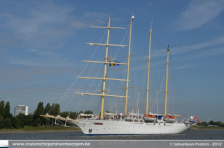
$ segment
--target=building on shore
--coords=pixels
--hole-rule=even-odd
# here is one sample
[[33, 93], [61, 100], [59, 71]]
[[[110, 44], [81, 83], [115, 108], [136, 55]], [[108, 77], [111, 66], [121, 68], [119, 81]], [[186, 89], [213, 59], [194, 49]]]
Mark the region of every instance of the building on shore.
[[21, 113], [25, 115], [28, 115], [28, 106], [23, 105], [19, 105], [15, 107], [14, 114], [15, 117]]

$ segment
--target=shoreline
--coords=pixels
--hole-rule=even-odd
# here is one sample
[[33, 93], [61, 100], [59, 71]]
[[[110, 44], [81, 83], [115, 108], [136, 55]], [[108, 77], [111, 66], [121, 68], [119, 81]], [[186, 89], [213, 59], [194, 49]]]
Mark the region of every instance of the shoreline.
[[82, 131], [76, 128], [62, 127], [57, 128], [59, 127], [33, 127], [35, 128], [31, 127], [33, 128], [16, 129], [0, 129], [0, 134], [6, 134], [21, 133], [34, 133], [49, 132], [75, 132]]
[[81, 130], [38, 130], [40, 131], [32, 130], [28, 131], [24, 130], [10, 130], [12, 131], [8, 130], [5, 130], [1, 131], [0, 129], [0, 135], [3, 134], [8, 134], [23, 133], [37, 133], [52, 132], [78, 132]]
[[190, 130], [224, 130], [224, 127], [191, 127]]

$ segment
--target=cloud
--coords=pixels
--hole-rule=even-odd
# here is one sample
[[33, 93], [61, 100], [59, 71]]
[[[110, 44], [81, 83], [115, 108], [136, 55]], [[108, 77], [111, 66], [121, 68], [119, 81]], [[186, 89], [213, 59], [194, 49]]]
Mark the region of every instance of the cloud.
[[[97, 12], [86, 12], [82, 14], [77, 13], [74, 15], [76, 8], [72, 6], [68, 5], [61, 5], [54, 3], [39, 3], [35, 6], [27, 7], [25, 3], [22, 7], [19, 7], [20, 10], [18, 14], [12, 11], [3, 12], [0, 16], [0, 20], [1, 22], [0, 27], [4, 30], [11, 32], [11, 33], [11, 38], [18, 39], [24, 41], [32, 41], [38, 45], [40, 40], [42, 43], [47, 41], [47, 45], [52, 40], [58, 39], [58, 38], [69, 35], [73, 35], [76, 29], [80, 29], [89, 28], [92, 24], [96, 25], [104, 23], [109, 15], [103, 13]], [[16, 35], [12, 35], [12, 34], [16, 33]]]
[[220, 48], [215, 48], [214, 50], [214, 48], [210, 50], [208, 50], [204, 52], [199, 52], [201, 53], [185, 58], [187, 59], [182, 59], [182, 61], [186, 61], [200, 58], [206, 56], [212, 56], [224, 53], [224, 47], [218, 47]]
[[147, 2], [146, 5], [148, 6], [152, 6], [153, 4], [149, 2]]
[[[2, 22], [0, 25], [0, 32], [2, 35], [0, 38], [0, 44], [1, 42], [0, 50], [4, 50], [9, 49], [18, 51], [19, 50], [25, 54], [12, 55], [3, 57], [6, 61], [6, 62], [14, 65], [37, 66], [45, 67], [48, 66], [58, 67], [63, 66], [70, 66], [72, 65], [67, 58], [62, 57], [60, 53], [61, 50], [57, 50], [52, 51], [52, 49], [64, 49], [63, 47], [68, 46], [67, 42], [67, 36], [74, 35], [75, 30], [87, 28], [90, 28], [91, 24], [97, 25], [106, 22], [107, 14], [96, 12], [87, 12], [73, 15], [76, 8], [69, 5], [61, 5], [53, 3], [39, 3], [36, 5], [28, 5], [24, 3], [17, 8], [20, 10], [16, 10], [4, 11], [0, 16], [0, 21]], [[19, 11], [18, 14], [14, 12]]]
[[0, 74], [0, 78], [1, 82], [6, 83], [11, 83], [24, 82], [39, 83], [48, 81], [48, 76], [52, 77], [53, 76], [68, 75], [72, 75], [75, 73], [79, 74], [80, 73], [80, 69], [81, 67], [74, 70], [74, 68], [72, 67], [33, 67], [29, 66], [29, 67], [18, 68], [14, 68], [7, 66], [1, 66], [0, 69], [2, 71]]
[[132, 13], [130, 10], [123, 7], [122, 6], [119, 10], [121, 13], [130, 14]]
[[180, 66], [173, 68], [176, 70], [183, 69], [195, 67], [200, 65], [183, 65], [185, 66]]
[[[224, 44], [224, 37], [220, 37], [214, 40], [210, 41], [208, 41], [206, 42], [193, 45], [187, 46], [178, 47], [170, 48], [170, 53], [175, 54], [184, 53], [196, 50], [201, 49], [208, 47], [216, 46], [217, 45]], [[152, 55], [156, 57], [161, 56], [165, 56], [166, 54], [166, 49], [162, 49], [158, 50], [154, 50]]]
[[31, 66], [41, 66], [39, 64], [28, 60], [16, 58], [11, 58], [8, 62], [8, 63], [16, 65], [20, 65]]
[[207, 0], [199, 0], [195, 1], [191, 1], [190, 3], [184, 12], [182, 13], [181, 14], [179, 18], [174, 24], [174, 25], [178, 30], [182, 31], [191, 30], [201, 26], [206, 23], [212, 20], [218, 16], [223, 10], [224, 12], [224, 1], [222, 0], [211, 1]]
[[12, 57], [7, 57], [6, 59], [7, 63], [9, 63], [15, 65], [31, 66], [46, 67], [53, 67], [70, 66], [74, 66], [74, 63], [73, 65], [70, 61], [69, 62], [67, 58], [62, 58], [64, 57], [57, 58], [57, 56], [52, 57], [46, 56], [48, 57], [39, 57], [33, 58], [25, 57], [27, 58], [21, 57], [14, 57], [10, 56]]
[[32, 38], [36, 35], [45, 34], [50, 32], [55, 29], [59, 26], [64, 24], [67, 23], [68, 18], [68, 14], [72, 12], [75, 8], [68, 6], [59, 6], [52, 3], [46, 3], [48, 4], [39, 5], [35, 7], [30, 8], [25, 7], [24, 11], [23, 9], [24, 14], [23, 15], [19, 14], [7, 13], [2, 15], [1, 19], [4, 19], [4, 23], [0, 26], [2, 26], [8, 30], [12, 30], [15, 32], [19, 33], [20, 35], [19, 37], [23, 39]]
[[43, 56], [41, 55], [45, 56], [56, 57], [60, 57], [60, 55], [52, 52], [50, 51], [45, 52], [47, 51], [40, 51], [36, 49], [30, 49], [27, 51], [33, 52], [31, 53], [36, 53], [38, 55]]
[[72, 22], [72, 26], [75, 28], [81, 29], [85, 28], [89, 28], [91, 25], [102, 24], [105, 22], [106, 18], [107, 18], [110, 16], [107, 14], [96, 12], [86, 12], [85, 14], [80, 17], [76, 17]]

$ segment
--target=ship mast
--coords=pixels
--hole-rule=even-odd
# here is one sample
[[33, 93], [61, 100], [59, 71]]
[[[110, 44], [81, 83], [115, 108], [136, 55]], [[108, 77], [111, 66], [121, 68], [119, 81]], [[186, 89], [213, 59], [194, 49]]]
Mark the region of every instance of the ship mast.
[[125, 115], [127, 115], [127, 110], [128, 96], [128, 91], [129, 87], [128, 89], [129, 79], [129, 71], [130, 59], [130, 55], [131, 43], [131, 39], [132, 25], [132, 21], [134, 20], [134, 16], [133, 15], [130, 21], [130, 29], [129, 44], [128, 58], [127, 73], [126, 88], [126, 92], [125, 107]]
[[[102, 95], [105, 95], [105, 88], [106, 82], [105, 78], [107, 77], [107, 62], [106, 64], [108, 57], [108, 48], [109, 40], [110, 26], [110, 18], [109, 16], [108, 24], [108, 28], [107, 39], [106, 52], [104, 62], [105, 62], [104, 65], [104, 72], [103, 79], [104, 77], [103, 82]], [[102, 96], [101, 105], [101, 115], [100, 119], [102, 120], [103, 119], [104, 105], [104, 96]]]
[[168, 46], [167, 53], [167, 57], [166, 70], [166, 78], [165, 91], [165, 107], [164, 112], [165, 112], [164, 114], [166, 117], [167, 113], [167, 95], [168, 91], [167, 93], [168, 81], [168, 73], [169, 59], [169, 44]]
[[146, 104], [146, 116], [148, 113], [148, 106], [149, 108], [148, 104], [149, 92], [149, 79], [150, 65], [150, 58], [151, 46], [151, 42], [152, 28], [152, 22], [151, 20], [150, 34], [149, 47], [148, 62], [148, 68], [147, 83], [147, 88], [146, 92], [147, 90]]
[[[94, 79], [103, 80], [103, 85], [102, 90], [100, 94], [94, 93], [90, 93], [76, 92], [76, 94], [87, 95], [91, 95], [100, 96], [102, 97], [101, 106], [101, 114], [100, 118], [101, 120], [103, 119], [104, 109], [104, 100], [105, 96], [109, 97], [113, 97], [126, 98], [126, 96], [112, 95], [105, 94], [107, 93], [105, 92], [109, 90], [105, 90], [106, 88], [106, 80], [124, 81], [128, 81], [128, 79], [123, 79], [107, 78], [107, 64], [108, 64], [112, 63], [108, 61], [108, 47], [111, 46], [119, 46], [123, 47], [127, 45], [111, 44], [109, 44], [109, 37], [110, 29], [124, 29], [126, 28], [116, 27], [110, 27], [110, 17], [108, 21], [108, 25], [109, 26], [105, 27], [92, 26], [92, 28], [106, 28], [108, 29], [107, 38], [107, 42], [106, 44], [96, 43], [88, 43], [86, 44], [95, 45], [99, 45], [106, 46], [106, 52], [105, 56], [104, 61], [89, 61], [85, 60], [82, 62], [99, 63], [103, 63], [104, 65], [104, 73], [103, 78], [93, 77], [80, 77], [78, 78], [85, 79]], [[113, 64], [126, 65], [128, 64], [126, 63], [121, 63], [113, 62]]]

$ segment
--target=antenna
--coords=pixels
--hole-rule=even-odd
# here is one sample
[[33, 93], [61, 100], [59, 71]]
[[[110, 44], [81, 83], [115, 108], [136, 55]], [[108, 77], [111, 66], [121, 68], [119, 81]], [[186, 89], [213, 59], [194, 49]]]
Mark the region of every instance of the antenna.
[[151, 20], [150, 26], [150, 30], [152, 28], [153, 20]]

